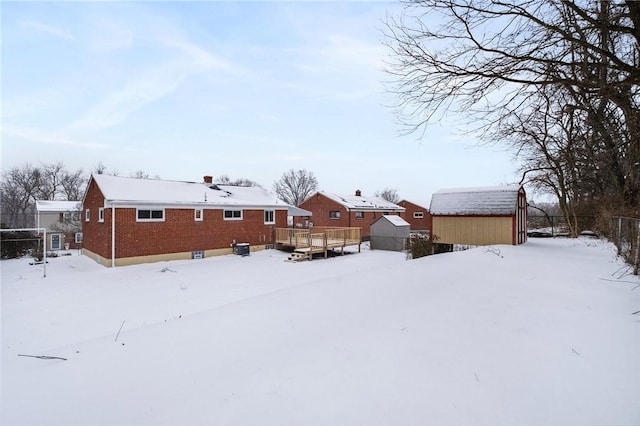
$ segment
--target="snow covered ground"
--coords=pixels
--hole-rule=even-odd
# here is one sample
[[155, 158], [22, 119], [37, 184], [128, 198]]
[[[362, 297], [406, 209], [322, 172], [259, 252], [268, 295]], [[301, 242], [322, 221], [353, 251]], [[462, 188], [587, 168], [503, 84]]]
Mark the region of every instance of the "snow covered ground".
[[[598, 240], [531, 239], [525, 245], [482, 248], [407, 261], [401, 253], [368, 250], [332, 259], [298, 263], [283, 262], [287, 254], [272, 250], [254, 253], [249, 257], [231, 256], [107, 269], [82, 256], [51, 258], [45, 279], [40, 266], [30, 266], [27, 260], [2, 261], [2, 410], [1, 425], [591, 425], [640, 425], [640, 313], [640, 291], [637, 277], [623, 276], [624, 267], [610, 244]], [[44, 355], [62, 357], [67, 361], [36, 359], [17, 355]]]

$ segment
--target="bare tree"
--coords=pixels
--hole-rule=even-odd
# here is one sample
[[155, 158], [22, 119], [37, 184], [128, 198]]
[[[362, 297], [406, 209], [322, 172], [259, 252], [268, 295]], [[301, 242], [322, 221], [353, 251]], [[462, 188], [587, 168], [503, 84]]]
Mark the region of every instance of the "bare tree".
[[80, 201], [83, 197], [87, 182], [87, 178], [81, 169], [74, 172], [66, 172], [62, 175], [61, 182], [63, 195], [66, 200], [73, 201], [77, 200]]
[[401, 200], [396, 189], [388, 188], [383, 189], [383, 190], [375, 192], [375, 194], [374, 195], [392, 203], [397, 203]]
[[1, 204], [2, 208], [1, 217], [2, 222], [13, 227], [25, 227], [34, 225], [35, 217], [35, 201], [39, 199], [46, 200], [68, 200], [72, 201], [79, 200], [83, 193], [86, 182], [81, 170], [74, 172], [68, 172], [62, 163], [41, 164], [38, 168], [27, 163], [22, 166], [13, 168], [3, 173], [0, 185]]
[[237, 186], [248, 187], [252, 187], [256, 186], [261, 188], [263, 186], [252, 180], [245, 178], [231, 179], [228, 175], [224, 174], [219, 177], [215, 182], [215, 183], [223, 185]]
[[[462, 114], [485, 141], [501, 142], [508, 138], [517, 155], [524, 155], [525, 176], [575, 205], [566, 211], [584, 208], [588, 203], [611, 204], [628, 211], [640, 211], [640, 82], [640, 2], [620, 0], [580, 1], [524, 0], [515, 3], [491, 0], [408, 0], [403, 13], [388, 20], [387, 43], [392, 53], [389, 71], [392, 81], [389, 87], [398, 97], [396, 112], [406, 132], [424, 131], [428, 125], [453, 112]], [[524, 142], [514, 144], [511, 136], [526, 135]]]
[[295, 170], [291, 169], [284, 173], [278, 181], [274, 182], [273, 187], [274, 191], [280, 199], [291, 205], [298, 206], [318, 189], [318, 183], [317, 179], [313, 173], [304, 169]]

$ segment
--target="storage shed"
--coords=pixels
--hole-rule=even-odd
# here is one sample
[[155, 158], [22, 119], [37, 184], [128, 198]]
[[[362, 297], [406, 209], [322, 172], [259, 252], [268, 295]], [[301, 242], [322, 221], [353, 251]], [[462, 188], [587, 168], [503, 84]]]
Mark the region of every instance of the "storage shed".
[[399, 216], [395, 215], [384, 215], [371, 224], [370, 231], [370, 245], [371, 249], [398, 251], [404, 250], [406, 242], [410, 235], [410, 224]]
[[431, 202], [430, 211], [432, 218], [432, 233], [439, 243], [474, 245], [510, 244], [515, 245], [526, 242], [527, 210], [526, 194], [524, 188], [520, 185], [509, 186], [473, 188], [442, 189], [433, 194]]

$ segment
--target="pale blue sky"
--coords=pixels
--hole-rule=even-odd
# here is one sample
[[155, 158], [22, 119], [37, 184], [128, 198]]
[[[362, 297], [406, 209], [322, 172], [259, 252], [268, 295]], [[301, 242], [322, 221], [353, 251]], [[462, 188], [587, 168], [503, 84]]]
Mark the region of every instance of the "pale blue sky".
[[429, 127], [420, 142], [417, 135], [401, 136], [390, 106], [394, 99], [385, 91], [383, 61], [388, 52], [382, 44], [385, 15], [399, 10], [398, 2], [275, 2], [2, 2], [2, 168], [37, 162], [63, 161], [68, 168], [89, 171], [100, 162], [126, 176], [140, 169], [166, 179], [197, 181], [205, 175], [251, 178], [269, 189], [285, 170], [305, 168], [316, 174], [322, 190], [348, 194], [359, 188], [365, 196], [387, 187], [396, 188], [401, 197], [428, 206], [432, 192], [443, 187], [498, 185], [518, 181], [511, 155], [493, 147], [477, 148], [475, 139], [445, 124]]

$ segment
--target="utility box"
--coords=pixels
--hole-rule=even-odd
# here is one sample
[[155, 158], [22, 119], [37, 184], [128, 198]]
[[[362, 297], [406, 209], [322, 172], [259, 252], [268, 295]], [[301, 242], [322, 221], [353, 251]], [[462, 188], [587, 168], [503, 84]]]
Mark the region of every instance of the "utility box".
[[245, 256], [249, 256], [250, 254], [250, 244], [248, 243], [239, 243], [235, 245], [236, 254], [238, 255]]

